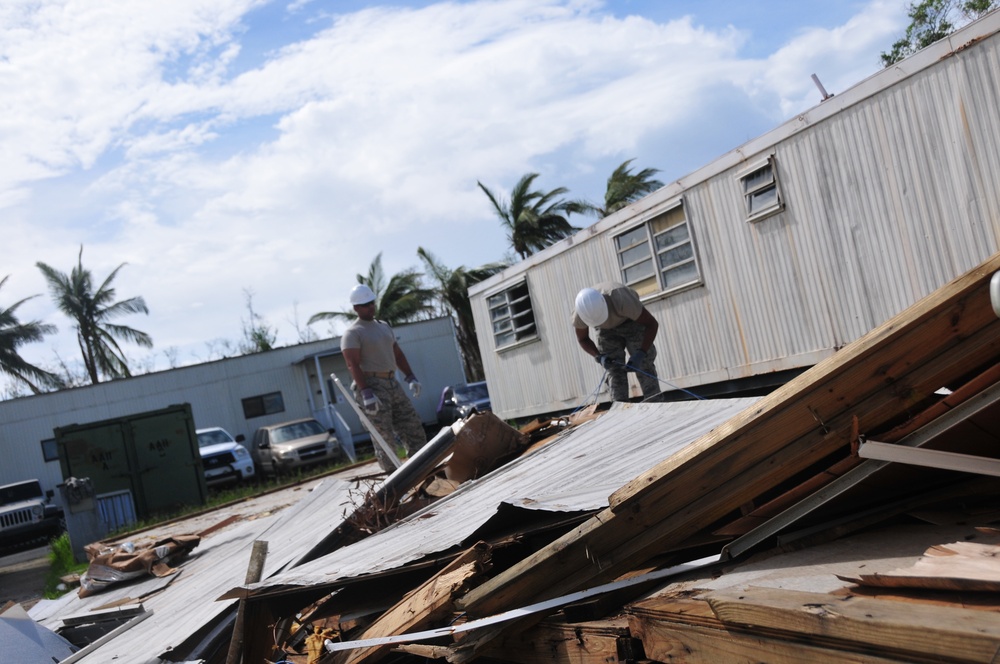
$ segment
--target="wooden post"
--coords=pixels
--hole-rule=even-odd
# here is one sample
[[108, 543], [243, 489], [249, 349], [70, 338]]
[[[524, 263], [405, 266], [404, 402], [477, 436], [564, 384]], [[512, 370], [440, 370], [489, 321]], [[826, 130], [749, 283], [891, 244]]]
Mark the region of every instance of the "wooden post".
[[[227, 657], [226, 664], [239, 664], [242, 656], [245, 602], [245, 597], [240, 597], [236, 619], [234, 626]], [[253, 542], [250, 560], [245, 580], [245, 585], [258, 582], [262, 575], [267, 553], [268, 542], [258, 540]]]

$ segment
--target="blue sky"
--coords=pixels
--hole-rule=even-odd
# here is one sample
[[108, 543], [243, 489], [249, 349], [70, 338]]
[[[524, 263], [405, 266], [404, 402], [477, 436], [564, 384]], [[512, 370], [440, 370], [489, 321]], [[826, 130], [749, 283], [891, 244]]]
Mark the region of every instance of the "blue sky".
[[[77, 358], [72, 325], [51, 304], [37, 260], [69, 273], [83, 245], [83, 263], [99, 280], [126, 261], [115, 282], [119, 299], [142, 294], [151, 312], [118, 320], [153, 335], [154, 350], [126, 346], [128, 356], [145, 371], [210, 359], [240, 339], [247, 294], [283, 345], [300, 340], [310, 314], [347, 307], [347, 292], [380, 251], [387, 273], [421, 265], [415, 251], [422, 246], [450, 267], [479, 265], [510, 255], [505, 237], [476, 181], [506, 193], [523, 173], [538, 172], [540, 189], [566, 186], [572, 197], [600, 200], [607, 175], [626, 158], [640, 168], [657, 168], [664, 182], [683, 176], [821, 101], [812, 73], [834, 94], [879, 71], [879, 55], [906, 30], [905, 0], [842, 2], [683, 2], [632, 0], [508, 0], [386, 3], [354, 1], [174, 0], [168, 3], [110, 0], [94, 3], [47, 0], [6, 0], [0, 7], [0, 211], [3, 235], [0, 306], [37, 294], [18, 310], [21, 319], [53, 323], [60, 331], [22, 350], [27, 359], [48, 368]], [[310, 331], [321, 338], [340, 331], [321, 322]]]

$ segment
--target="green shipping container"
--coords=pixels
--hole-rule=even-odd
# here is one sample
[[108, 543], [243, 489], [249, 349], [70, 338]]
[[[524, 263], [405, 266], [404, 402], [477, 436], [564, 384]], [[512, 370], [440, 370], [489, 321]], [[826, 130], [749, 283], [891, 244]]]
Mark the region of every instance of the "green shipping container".
[[181, 507], [204, 504], [207, 492], [190, 404], [180, 404], [156, 411], [145, 412], [97, 422], [60, 427], [54, 430], [63, 477], [90, 478], [98, 495], [127, 489], [131, 492], [137, 516], [142, 519], [174, 511]]

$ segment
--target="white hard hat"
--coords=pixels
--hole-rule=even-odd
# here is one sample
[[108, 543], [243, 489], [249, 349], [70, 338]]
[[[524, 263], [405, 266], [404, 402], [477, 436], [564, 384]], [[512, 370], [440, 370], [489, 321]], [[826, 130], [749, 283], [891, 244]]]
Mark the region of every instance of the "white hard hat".
[[591, 327], [596, 327], [604, 323], [608, 318], [608, 310], [607, 303], [604, 297], [600, 292], [593, 288], [584, 288], [577, 295], [575, 301], [575, 306], [576, 312], [582, 321]]
[[374, 293], [368, 285], [360, 284], [353, 288], [350, 294], [350, 303], [353, 305], [366, 304], [374, 301], [376, 298]]

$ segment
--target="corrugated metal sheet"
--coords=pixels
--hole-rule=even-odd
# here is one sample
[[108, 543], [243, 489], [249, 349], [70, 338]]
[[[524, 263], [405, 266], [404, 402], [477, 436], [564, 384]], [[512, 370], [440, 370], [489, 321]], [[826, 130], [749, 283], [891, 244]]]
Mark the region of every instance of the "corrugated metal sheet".
[[428, 555], [445, 551], [462, 543], [495, 514], [501, 503], [520, 504], [530, 500], [536, 508], [579, 511], [606, 508], [608, 496], [633, 478], [687, 446], [697, 438], [756, 402], [752, 398], [655, 404], [618, 404], [599, 418], [571, 430], [532, 453], [523, 456], [480, 479], [465, 483], [455, 492], [398, 523], [359, 542], [253, 586], [258, 589], [276, 586], [317, 585], [393, 569]]
[[[342, 522], [343, 514], [350, 506], [352, 483], [326, 478], [292, 506], [272, 515], [252, 520], [245, 520], [205, 537], [189, 556], [178, 565], [180, 573], [171, 577], [157, 578], [111, 587], [107, 591], [82, 599], [71, 593], [58, 600], [40, 602], [28, 613], [39, 623], [54, 630], [61, 626], [62, 618], [83, 614], [95, 608], [131, 598], [136, 603], [141, 602], [151, 616], [80, 660], [81, 664], [143, 664], [159, 661], [180, 644], [229, 610], [234, 601], [215, 601], [225, 592], [244, 583], [252, 545], [255, 540], [268, 541], [268, 551], [263, 575], [269, 576], [305, 553]], [[238, 505], [228, 510], [239, 515]], [[227, 512], [219, 512], [219, 520], [223, 519]]]
[[[523, 417], [575, 407], [593, 392], [602, 372], [578, 347], [568, 321], [573, 299], [579, 288], [609, 279], [620, 280], [612, 237], [676, 204], [683, 204], [694, 240], [704, 283], [676, 294], [647, 297], [646, 305], [659, 321], [657, 369], [662, 379], [697, 392], [698, 385], [810, 366], [1000, 250], [1000, 53], [1000, 12], [995, 12], [889, 70], [885, 70], [636, 203], [470, 289], [494, 411], [502, 417]], [[535, 341], [503, 350], [494, 350], [484, 298], [527, 278], [539, 333]], [[773, 155], [785, 209], [779, 213], [753, 222], [746, 221], [739, 173], [749, 165]]]

